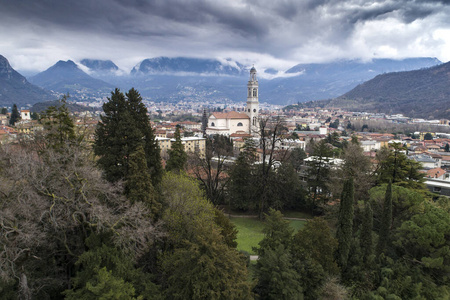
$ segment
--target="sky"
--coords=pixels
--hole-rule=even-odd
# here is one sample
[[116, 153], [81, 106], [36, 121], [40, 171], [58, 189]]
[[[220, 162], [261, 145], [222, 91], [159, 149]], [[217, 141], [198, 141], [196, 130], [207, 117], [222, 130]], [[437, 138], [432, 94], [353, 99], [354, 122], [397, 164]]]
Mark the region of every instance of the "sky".
[[279, 70], [285, 70], [299, 63], [327, 62], [344, 59], [354, 59], [369, 60], [375, 58], [435, 57], [444, 62], [450, 61], [450, 0], [372, 0], [151, 0], [0, 0], [0, 55], [5, 56], [16, 71], [43, 71], [60, 60], [72, 60], [77, 62], [84, 58], [99, 59], [110, 59], [126, 72], [144, 59], [161, 56], [231, 59], [247, 65], [254, 65], [259, 69], [273, 68]]

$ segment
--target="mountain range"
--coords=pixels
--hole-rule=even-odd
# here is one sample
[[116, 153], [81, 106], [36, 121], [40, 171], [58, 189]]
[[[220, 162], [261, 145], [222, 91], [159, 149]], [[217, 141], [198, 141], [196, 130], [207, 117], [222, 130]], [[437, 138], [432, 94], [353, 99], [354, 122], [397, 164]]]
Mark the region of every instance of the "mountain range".
[[[153, 101], [177, 102], [181, 100], [192, 100], [208, 102], [221, 101], [245, 101], [249, 68], [231, 59], [223, 60], [179, 57], [175, 58], [159, 57], [144, 60], [135, 66], [128, 74], [109, 60], [84, 59], [78, 64], [70, 60], [60, 61], [45, 71], [33, 76], [28, 80], [44, 89], [38, 88], [27, 82], [25, 78], [12, 69], [8, 62], [0, 64], [0, 87], [8, 84], [5, 74], [15, 74], [14, 91], [33, 88], [41, 93], [41, 98], [35, 98], [12, 93], [12, 89], [3, 88], [1, 97], [5, 98], [6, 92], [10, 95], [7, 101], [17, 103], [22, 99], [27, 103], [32, 104], [49, 98], [53, 99], [64, 93], [69, 93], [72, 100], [83, 101], [90, 101], [108, 96], [114, 88], [118, 87], [125, 91], [133, 87], [140, 91], [142, 96]], [[410, 58], [401, 60], [377, 59], [366, 62], [354, 60], [344, 60], [335, 62], [318, 64], [299, 64], [284, 72], [274, 69], [258, 70], [260, 90], [260, 101], [283, 105], [311, 100], [333, 99], [332, 104], [347, 105], [351, 99], [367, 99], [358, 103], [362, 109], [371, 107], [368, 103], [377, 102], [366, 94], [356, 95], [347, 92], [358, 86], [356, 90], [364, 86], [362, 83], [377, 76], [391, 76], [391, 72], [414, 70], [419, 73], [431, 67], [440, 65], [440, 61], [434, 58]], [[403, 104], [395, 106], [392, 102], [389, 107], [393, 110], [398, 110], [408, 101], [396, 96]], [[390, 84], [389, 90], [401, 90]], [[397, 87], [408, 88], [399, 83]], [[384, 94], [389, 87], [384, 87]], [[420, 112], [417, 107], [414, 112]], [[424, 85], [419, 85], [425, 90]], [[444, 88], [443, 84], [438, 88]], [[377, 90], [373, 87], [372, 92]]]

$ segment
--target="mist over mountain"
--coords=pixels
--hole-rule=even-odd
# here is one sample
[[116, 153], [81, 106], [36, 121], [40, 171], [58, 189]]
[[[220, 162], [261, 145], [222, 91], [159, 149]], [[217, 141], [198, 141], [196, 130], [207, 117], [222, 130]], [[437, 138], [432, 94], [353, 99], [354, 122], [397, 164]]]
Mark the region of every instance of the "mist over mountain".
[[30, 78], [30, 82], [31, 82], [43, 88], [60, 93], [69, 93], [73, 99], [87, 99], [91, 98], [102, 97], [109, 94], [114, 87], [114, 86], [101, 80], [94, 78], [83, 72], [73, 61], [69, 60], [67, 61], [59, 61], [54, 65], [48, 69]]
[[27, 81], [27, 79], [12, 68], [7, 60], [4, 56], [0, 55], [0, 106], [11, 106], [15, 103], [19, 106], [35, 103], [41, 101], [51, 100], [55, 98], [48, 92], [39, 87], [34, 85]]
[[163, 57], [156, 57], [158, 58], [145, 59], [137, 65], [131, 70], [131, 74], [135, 75], [150, 74], [172, 74], [180, 73], [184, 74], [188, 73], [195, 74], [222, 75], [240, 76], [245, 68], [239, 63], [230, 60], [222, 61], [211, 59], [204, 59], [180, 57], [173, 58]]
[[350, 91], [338, 98], [331, 101], [329, 105], [335, 107], [340, 107], [354, 110], [378, 112], [389, 113], [401, 113], [408, 116], [435, 119], [444, 118], [449, 120], [450, 114], [450, 62], [425, 69], [403, 72], [396, 72], [379, 75], [371, 80], [359, 85]]
[[97, 72], [113, 72], [119, 70], [118, 66], [115, 64], [110, 60], [87, 59], [86, 59], [84, 59], [80, 61], [81, 64], [87, 67], [92, 71]]

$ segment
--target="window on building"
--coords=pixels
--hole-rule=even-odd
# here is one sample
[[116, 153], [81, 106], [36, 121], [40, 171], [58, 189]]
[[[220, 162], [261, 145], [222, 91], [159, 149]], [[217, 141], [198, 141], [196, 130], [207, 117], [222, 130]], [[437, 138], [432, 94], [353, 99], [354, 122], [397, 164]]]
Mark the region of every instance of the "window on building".
[[253, 97], [257, 97], [257, 90], [255, 87], [253, 90]]
[[215, 123], [213, 121], [211, 124], [211, 127], [214, 127], [215, 125]]
[[243, 123], [240, 122], [236, 125], [239, 126], [243, 126]]
[[441, 187], [434, 187], [433, 190], [433, 192], [440, 193], [441, 191]]

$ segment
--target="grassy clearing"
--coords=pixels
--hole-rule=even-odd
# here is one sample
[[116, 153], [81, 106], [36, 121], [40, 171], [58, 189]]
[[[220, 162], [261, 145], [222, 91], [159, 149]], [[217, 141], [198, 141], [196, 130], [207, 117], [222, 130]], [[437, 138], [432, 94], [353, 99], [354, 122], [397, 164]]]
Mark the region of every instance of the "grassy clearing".
[[[237, 247], [238, 250], [243, 250], [251, 254], [255, 254], [251, 247], [256, 247], [261, 240], [263, 239], [264, 235], [262, 231], [264, 226], [263, 222], [256, 218], [236, 217], [229, 218], [239, 231], [237, 237], [238, 246]], [[292, 227], [296, 231], [304, 226], [305, 221], [295, 220], [289, 220]]]

